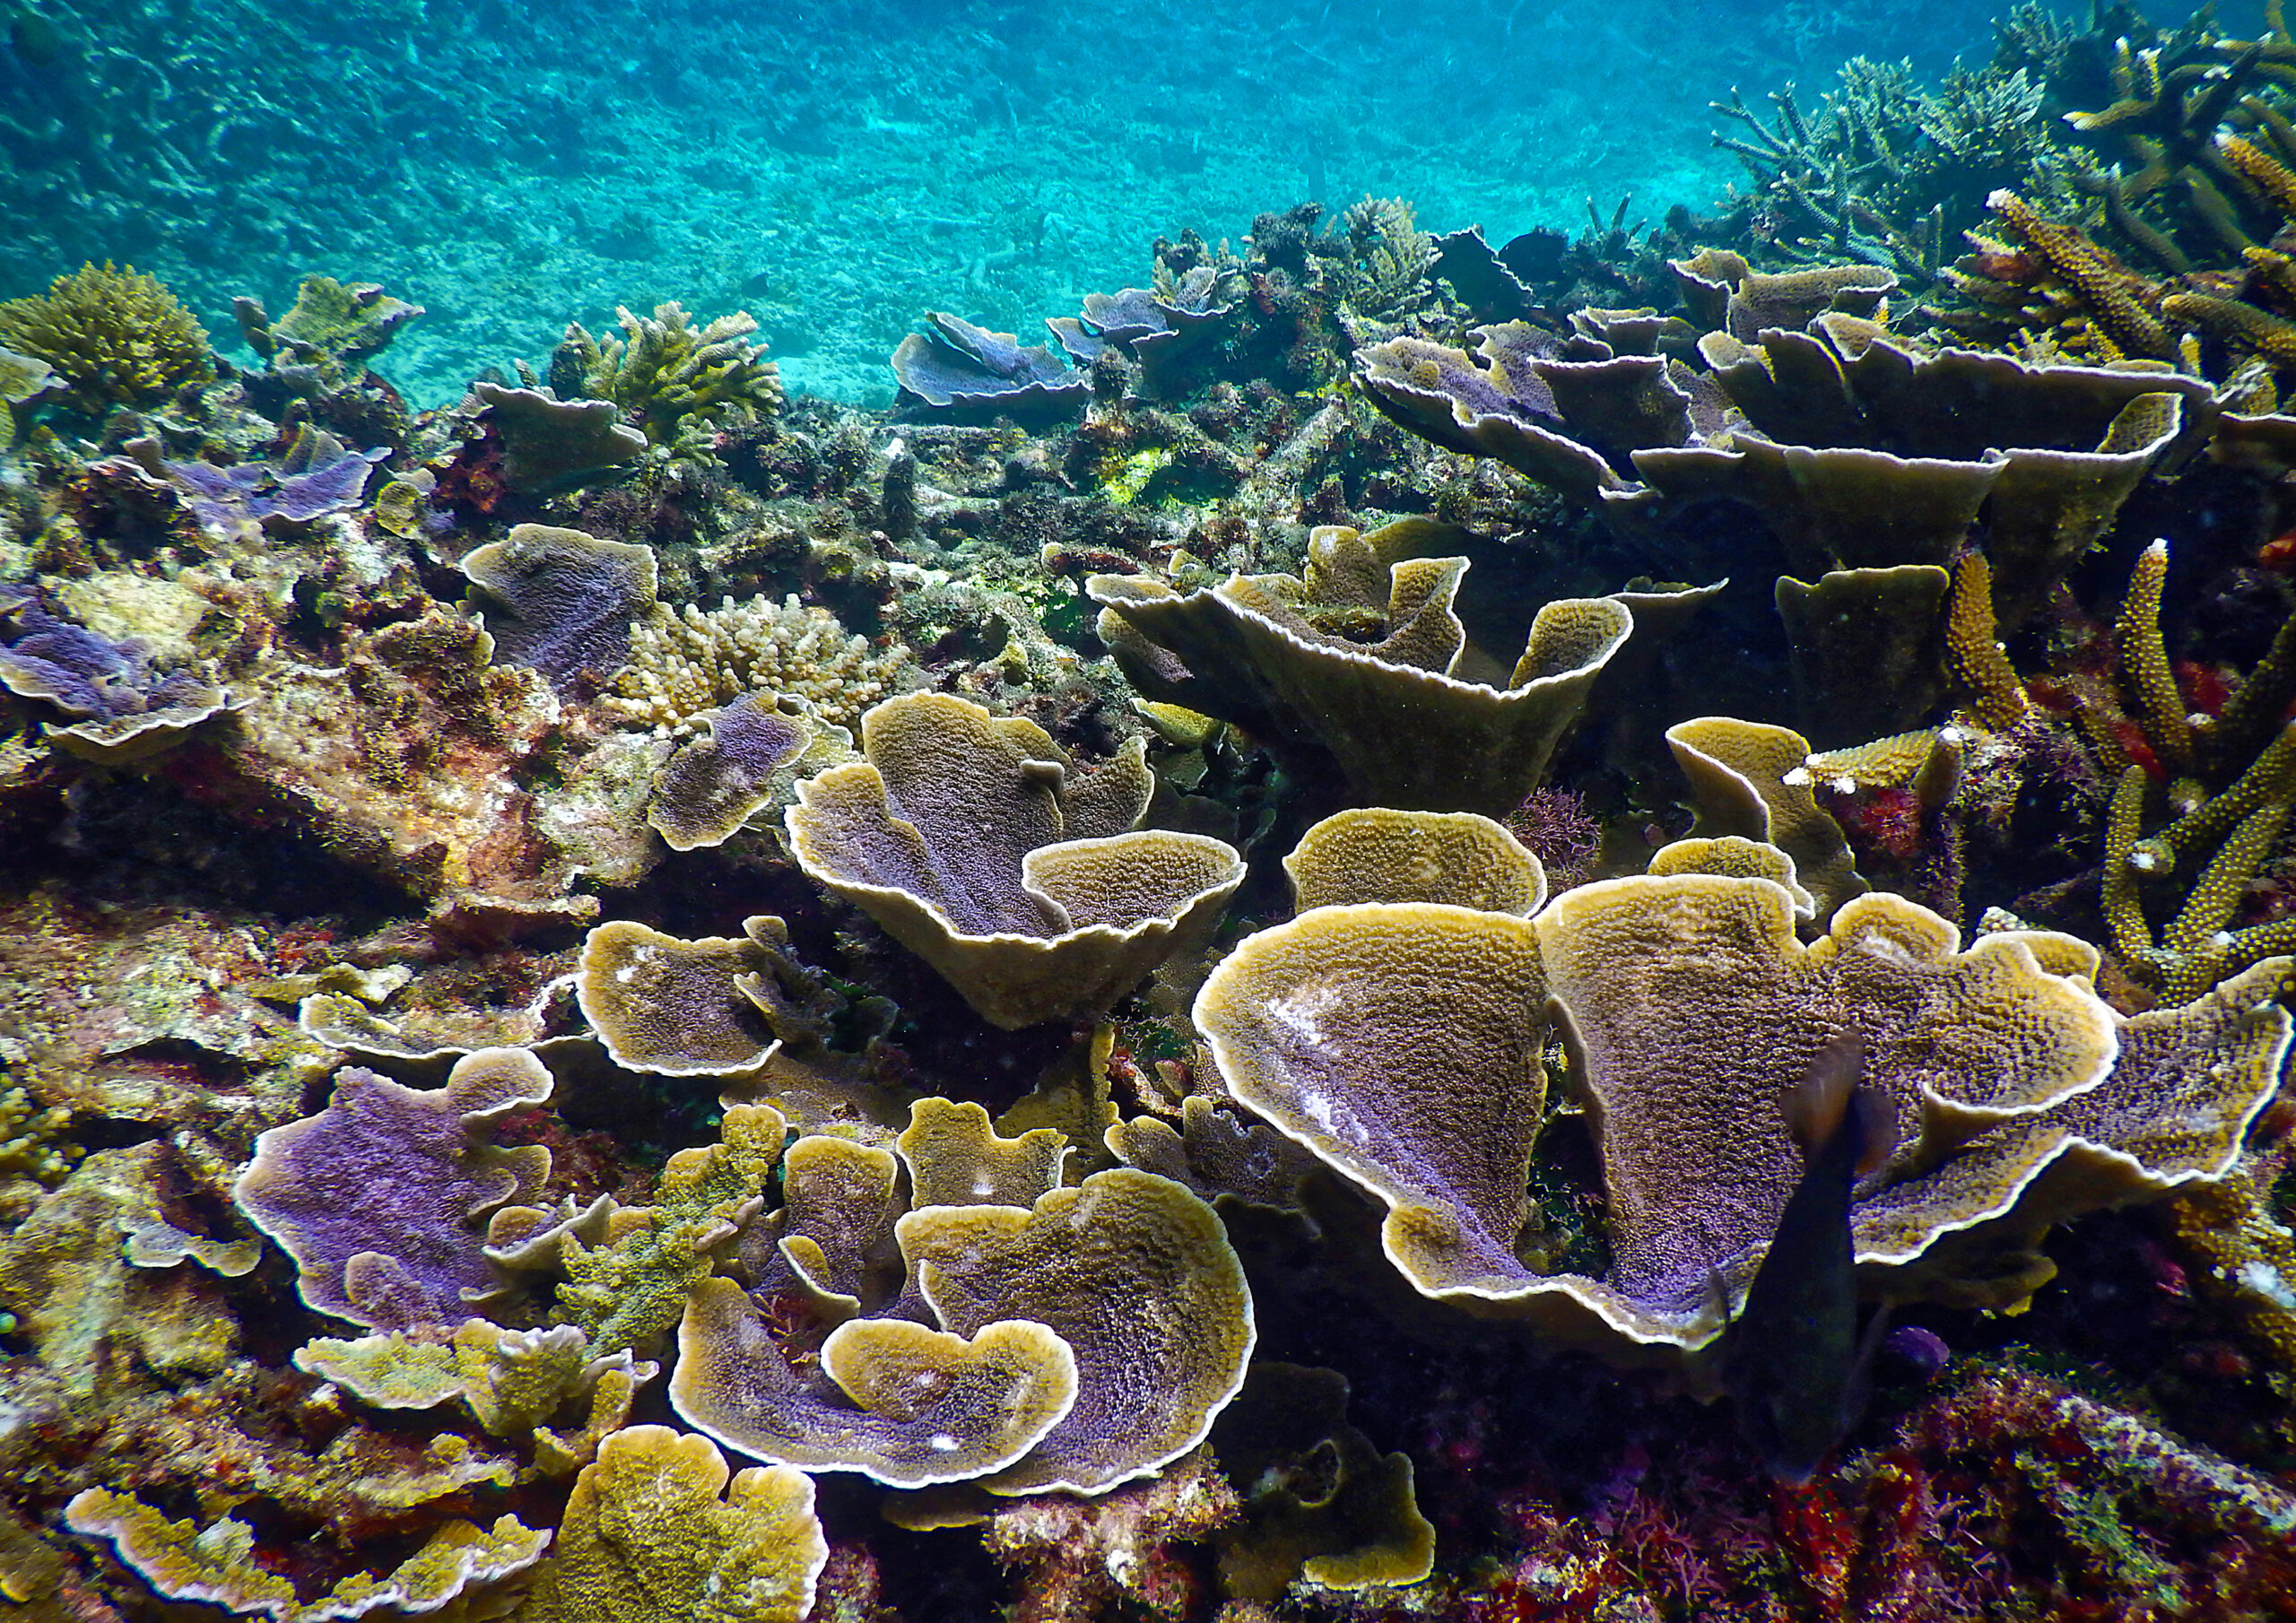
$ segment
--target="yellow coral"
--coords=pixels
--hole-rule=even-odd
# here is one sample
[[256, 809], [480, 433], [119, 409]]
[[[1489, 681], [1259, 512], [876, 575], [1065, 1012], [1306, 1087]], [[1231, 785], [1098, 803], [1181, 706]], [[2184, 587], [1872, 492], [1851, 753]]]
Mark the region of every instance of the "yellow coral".
[[518, 1618], [522, 1623], [654, 1623], [700, 1619], [744, 1623], [797, 1623], [809, 1613], [828, 1552], [809, 1478], [786, 1466], [752, 1467], [734, 1474], [709, 1440], [652, 1425], [624, 1429], [605, 1440], [595, 1462], [585, 1468], [567, 1507], [556, 1548]]
[[0, 1089], [0, 1218], [21, 1216], [42, 1189], [60, 1183], [83, 1154], [78, 1146], [65, 1141], [60, 1135], [70, 1123], [71, 1112], [60, 1107], [44, 1108], [20, 1087]]
[[1993, 192], [1986, 202], [2011, 235], [2045, 262], [2057, 277], [2077, 292], [2088, 307], [2100, 333], [2123, 352], [2154, 359], [2168, 359], [2174, 352], [2165, 327], [2136, 298], [2131, 290], [2139, 281], [2112, 262], [2076, 228], [2042, 216], [2022, 199], [2005, 188]]
[[717, 610], [657, 608], [633, 626], [629, 659], [601, 707], [629, 725], [651, 727], [665, 736], [690, 733], [700, 714], [752, 692], [804, 699], [831, 725], [852, 727], [865, 709], [894, 690], [907, 654], [901, 648], [874, 655], [865, 638], [848, 636], [826, 611], [804, 608], [793, 595], [778, 607], [764, 596], [739, 603], [727, 597]]
[[48, 363], [67, 381], [63, 401], [73, 409], [93, 416], [117, 405], [151, 404], [184, 384], [203, 381], [213, 375], [206, 334], [188, 309], [154, 277], [91, 262], [52, 282], [48, 294], [0, 302], [0, 344]]
[[580, 393], [612, 401], [636, 420], [652, 445], [669, 447], [674, 456], [707, 458], [707, 430], [735, 416], [772, 415], [785, 398], [777, 366], [762, 359], [762, 347], [743, 342], [758, 325], [746, 312], [737, 311], [695, 328], [682, 306], [674, 301], [659, 305], [649, 317], [618, 306], [616, 315], [624, 336], [596, 339], [578, 323], [570, 324], [552, 363], [552, 380], [566, 397], [578, 373]]
[[2013, 725], [2023, 716], [2029, 703], [2014, 670], [1996, 638], [1990, 567], [1983, 554], [1971, 552], [1955, 568], [1948, 606], [1944, 641], [1944, 663], [1952, 678], [1971, 694], [1971, 709], [1987, 726], [2001, 730]]
[[614, 1211], [604, 1243], [591, 1247], [570, 1232], [561, 1242], [568, 1279], [557, 1292], [562, 1315], [589, 1336], [594, 1357], [648, 1345], [679, 1320], [689, 1288], [714, 1271], [713, 1250], [731, 1238], [762, 1203], [763, 1191], [780, 1159], [786, 1123], [770, 1106], [735, 1106], [725, 1113], [721, 1145], [687, 1149], [670, 1157], [657, 1187], [655, 1206]]

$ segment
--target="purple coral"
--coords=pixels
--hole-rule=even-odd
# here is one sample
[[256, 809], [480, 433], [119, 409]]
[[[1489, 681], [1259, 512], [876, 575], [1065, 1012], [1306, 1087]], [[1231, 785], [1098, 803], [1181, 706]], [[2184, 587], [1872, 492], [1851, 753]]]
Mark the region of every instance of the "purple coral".
[[934, 407], [963, 409], [984, 408], [1008, 415], [1057, 415], [1081, 406], [1090, 392], [1087, 375], [1069, 369], [1044, 345], [1021, 346], [1015, 334], [996, 333], [943, 312], [926, 312], [934, 334], [909, 335], [895, 351], [891, 364], [905, 391]]
[[547, 1176], [550, 1156], [546, 1148], [499, 1149], [479, 1141], [485, 1124], [510, 1110], [546, 1100], [552, 1084], [548, 1072], [525, 1049], [482, 1049], [457, 1062], [444, 1089], [416, 1090], [358, 1067], [339, 1073], [331, 1104], [318, 1115], [265, 1133], [234, 1189], [234, 1199], [248, 1219], [296, 1259], [303, 1299], [313, 1308], [377, 1330], [458, 1324], [474, 1315], [472, 1304], [500, 1291], [502, 1281], [485, 1254], [479, 1220], [507, 1202], [530, 1196]]
[[48, 609], [36, 588], [22, 585], [0, 586], [0, 683], [22, 697], [45, 700], [73, 717], [109, 721], [182, 707], [208, 686], [192, 673], [156, 673], [141, 645], [132, 640], [112, 641], [60, 617]]
[[305, 428], [279, 462], [255, 461], [226, 465], [161, 458], [156, 440], [131, 440], [124, 449], [146, 477], [172, 486], [204, 531], [221, 540], [255, 539], [266, 530], [306, 525], [326, 515], [354, 510], [361, 505], [372, 467], [392, 454], [387, 447], [355, 453], [328, 434]]

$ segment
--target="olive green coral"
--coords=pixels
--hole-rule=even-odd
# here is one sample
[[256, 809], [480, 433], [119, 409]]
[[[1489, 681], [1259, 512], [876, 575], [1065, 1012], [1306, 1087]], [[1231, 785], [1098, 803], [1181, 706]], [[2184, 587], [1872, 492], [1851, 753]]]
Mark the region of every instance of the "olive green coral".
[[379, 1611], [433, 1612], [473, 1586], [491, 1583], [527, 1567], [539, 1557], [550, 1536], [505, 1515], [490, 1530], [460, 1519], [447, 1522], [423, 1546], [386, 1575], [354, 1572], [319, 1599], [304, 1601], [289, 1578], [259, 1566], [254, 1557], [254, 1533], [248, 1523], [228, 1517], [202, 1529], [190, 1520], [175, 1522], [130, 1496], [105, 1488], [89, 1488], [72, 1498], [65, 1516], [73, 1531], [109, 1539], [121, 1559], [170, 1599], [211, 1601], [238, 1615], [270, 1618], [280, 1623], [329, 1623]]
[[678, 1623], [700, 1618], [755, 1623], [797, 1623], [808, 1615], [829, 1553], [809, 1478], [786, 1466], [753, 1467], [734, 1474], [709, 1439], [657, 1426], [640, 1426], [614, 1434], [577, 1481], [554, 1550], [527, 1602], [515, 1614], [521, 1623]]
[[207, 380], [213, 373], [205, 332], [189, 310], [157, 278], [106, 263], [99, 266], [91, 262], [52, 282], [48, 294], [0, 302], [0, 344], [48, 363], [67, 381], [62, 401], [74, 411], [98, 415], [116, 405], [152, 404], [182, 385]]
[[774, 415], [784, 399], [778, 368], [762, 359], [762, 348], [743, 341], [758, 325], [746, 312], [737, 311], [696, 328], [681, 305], [674, 301], [658, 305], [650, 317], [617, 307], [622, 337], [596, 338], [573, 322], [551, 359], [551, 381], [562, 397], [578, 394], [613, 401], [643, 430], [649, 443], [680, 457], [707, 458], [709, 432], [737, 417]]
[[61, 1136], [70, 1123], [71, 1112], [59, 1107], [44, 1107], [21, 1087], [0, 1088], [0, 1218], [21, 1216], [42, 1189], [60, 1183], [82, 1153]]

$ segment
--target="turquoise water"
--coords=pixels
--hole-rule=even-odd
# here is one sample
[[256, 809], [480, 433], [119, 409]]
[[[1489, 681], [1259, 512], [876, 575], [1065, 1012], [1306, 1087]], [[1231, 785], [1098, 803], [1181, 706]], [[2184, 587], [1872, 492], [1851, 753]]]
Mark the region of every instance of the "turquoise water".
[[375, 282], [427, 307], [384, 369], [417, 405], [449, 403], [478, 372], [544, 359], [565, 325], [675, 299], [705, 317], [741, 307], [757, 316], [792, 386], [863, 404], [891, 400], [885, 355], [928, 307], [1040, 338], [1042, 317], [1073, 313], [1083, 293], [1143, 281], [1157, 235], [1240, 239], [1256, 213], [1314, 198], [1334, 213], [1364, 195], [1412, 199], [1423, 229], [1576, 227], [1631, 192], [1631, 219], [1718, 197], [1736, 167], [1710, 143], [1709, 100], [1797, 81], [1811, 99], [1849, 55], [1911, 58], [1926, 74], [1991, 47], [1984, 5], [1767, 5], [1356, 0], [1222, 10], [1162, 0], [1136, 4], [597, 3], [568, 6], [352, 0], [322, 7], [149, 0], [10, 0], [0, 101], [0, 298], [36, 291], [84, 259], [111, 257], [158, 273], [196, 306], [227, 353], [241, 354], [228, 308], [240, 293], [283, 308], [305, 272]]

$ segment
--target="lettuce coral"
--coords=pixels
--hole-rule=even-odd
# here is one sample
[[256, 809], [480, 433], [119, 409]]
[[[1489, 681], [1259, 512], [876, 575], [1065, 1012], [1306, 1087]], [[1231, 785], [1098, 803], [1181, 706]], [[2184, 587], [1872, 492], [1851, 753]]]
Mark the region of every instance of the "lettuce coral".
[[1137, 744], [1096, 772], [1080, 773], [1043, 730], [1022, 719], [995, 719], [983, 707], [948, 695], [916, 693], [883, 702], [863, 718], [864, 764], [835, 768], [803, 784], [787, 818], [791, 851], [810, 877], [854, 902], [944, 976], [987, 1020], [1007, 1028], [1100, 1011], [1133, 988], [1166, 958], [1206, 940], [1244, 868], [1231, 846], [1205, 836], [1134, 829], [1145, 813], [1153, 782]]
[[[1455, 534], [1427, 520], [1404, 520], [1366, 536], [1346, 526], [1321, 526], [1313, 534], [1306, 577], [1238, 576], [1217, 588], [1182, 595], [1148, 577], [1093, 575], [1086, 588], [1102, 608], [1097, 628], [1126, 675], [1147, 698], [1218, 716], [1242, 728], [1292, 770], [1342, 779], [1357, 804], [1502, 815], [1535, 787], [1598, 675], [1632, 632], [1633, 614], [1616, 598], [1561, 598], [1538, 609], [1518, 659], [1473, 647], [1454, 602], [1469, 568], [1466, 558], [1425, 555]], [[1384, 620], [1382, 637], [1360, 643], [1314, 624], [1318, 612], [1327, 618]]]
[[[1251, 938], [1218, 967], [1197, 1000], [1195, 1017], [1233, 1095], [1386, 1204], [1385, 1252], [1422, 1293], [1524, 1315], [1620, 1357], [1702, 1346], [1724, 1323], [1711, 1280], [1743, 1285], [1761, 1255], [1799, 1168], [1778, 1102], [1819, 1043], [1848, 1025], [1866, 1033], [1868, 1081], [1892, 1098], [1902, 1150], [1859, 1194], [1851, 1214], [1858, 1256], [1881, 1289], [1970, 1305], [2013, 1306], [2048, 1274], [2032, 1248], [2049, 1223], [2077, 1210], [2152, 1197], [2231, 1166], [2245, 1126], [2271, 1096], [2292, 1024], [2270, 997], [2290, 964], [2275, 959], [2189, 1008], [2122, 1020], [2090, 987], [2096, 955], [2072, 938], [2016, 933], [1984, 936], [1965, 950], [1948, 922], [1893, 895], [1866, 895], [1841, 907], [1814, 945], [1796, 942], [1792, 894], [1771, 878], [1679, 872], [1605, 881], [1563, 893], [1531, 919], [1428, 902], [1320, 907]], [[1544, 1270], [1517, 1247], [1532, 1214], [1524, 1189], [1545, 1111], [1543, 1054], [1550, 1004], [1570, 1046], [1571, 1093], [1587, 1110], [1605, 1171], [1608, 1265], [1600, 1277]]]
[[554, 1084], [547, 1070], [526, 1050], [495, 1047], [467, 1055], [456, 1063], [444, 1089], [424, 1093], [355, 1067], [337, 1074], [332, 1102], [319, 1115], [265, 1132], [233, 1191], [241, 1211], [297, 1260], [303, 1298], [316, 1309], [372, 1328], [458, 1324], [475, 1315], [475, 1303], [505, 1289], [474, 1222], [504, 1203], [530, 1196], [547, 1174], [551, 1152], [539, 1145], [504, 1150], [484, 1142], [486, 1124], [508, 1112], [547, 1099]]

